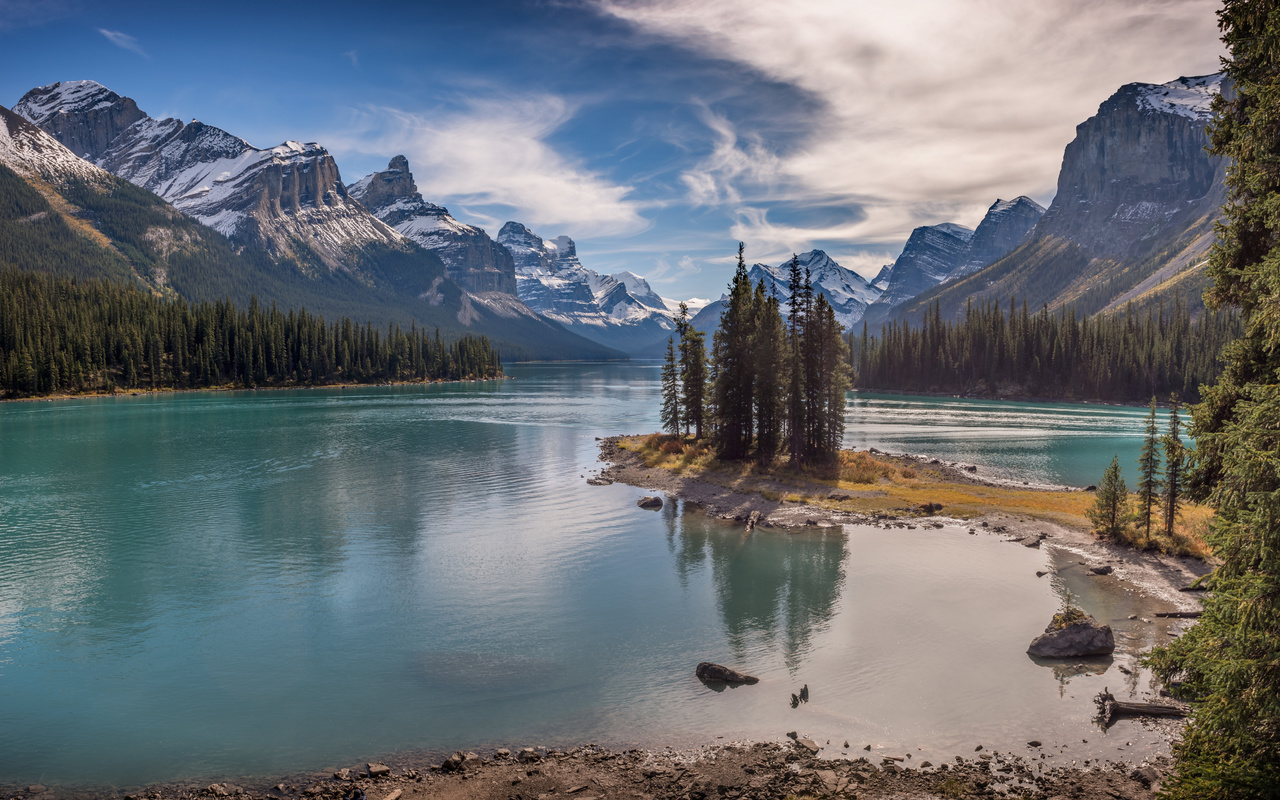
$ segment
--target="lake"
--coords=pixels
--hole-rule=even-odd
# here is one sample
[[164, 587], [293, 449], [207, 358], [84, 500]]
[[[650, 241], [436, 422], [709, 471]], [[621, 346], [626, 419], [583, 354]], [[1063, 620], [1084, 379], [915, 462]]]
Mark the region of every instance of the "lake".
[[[689, 745], [738, 738], [777, 740], [795, 729], [842, 753], [842, 744], [935, 760], [1044, 740], [1062, 766], [1073, 759], [1138, 757], [1163, 750], [1156, 737], [1125, 721], [1103, 734], [1090, 721], [1093, 695], [1105, 685], [1135, 691], [1147, 685], [1134, 654], [1165, 637], [1166, 626], [1130, 623], [1145, 601], [1116, 582], [1087, 580], [1070, 552], [1028, 549], [953, 525], [940, 530], [891, 530], [859, 525], [792, 533], [769, 529], [751, 533], [672, 502], [656, 513], [636, 508], [637, 488], [588, 486], [582, 478], [598, 466], [596, 436], [656, 430], [659, 364], [513, 364], [508, 381], [446, 385], [159, 395], [0, 404], [0, 783], [129, 786], [168, 779], [262, 776], [348, 765], [398, 753], [525, 745]], [[987, 473], [1078, 485], [1094, 482], [1116, 451], [1129, 467], [1139, 447], [1144, 409], [859, 395], [850, 403], [847, 443], [971, 461]], [[1033, 662], [1024, 652], [1067, 593], [1118, 631], [1115, 659], [1056, 667]], [[692, 676], [702, 660], [720, 661], [762, 677], [758, 685], [713, 692]], [[792, 710], [788, 695], [808, 684], [812, 701]]]

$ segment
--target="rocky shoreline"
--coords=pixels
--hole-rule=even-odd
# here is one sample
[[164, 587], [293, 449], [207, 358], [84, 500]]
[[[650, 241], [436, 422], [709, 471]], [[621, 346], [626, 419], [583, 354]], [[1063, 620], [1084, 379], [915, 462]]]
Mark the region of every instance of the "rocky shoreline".
[[[1124, 581], [1171, 606], [1168, 611], [1193, 612], [1201, 609], [1197, 596], [1183, 590], [1208, 572], [1212, 566], [1198, 559], [1137, 550], [1098, 539], [1085, 529], [1011, 513], [994, 513], [975, 519], [959, 520], [935, 513], [921, 516], [867, 514], [824, 507], [813, 503], [767, 498], [760, 490], [783, 496], [801, 491], [812, 497], [857, 499], [857, 490], [833, 490], [822, 483], [798, 487], [796, 483], [773, 479], [755, 479], [750, 491], [696, 474], [678, 474], [666, 469], [646, 466], [642, 456], [620, 446], [621, 436], [599, 440], [599, 458], [606, 466], [589, 479], [599, 483], [620, 483], [657, 492], [694, 504], [711, 517], [767, 528], [833, 527], [844, 524], [862, 524], [896, 528], [963, 526], [1028, 546], [1061, 548], [1080, 557], [1087, 568], [1111, 568], [1107, 573], [1111, 579]], [[969, 465], [944, 462], [927, 456], [876, 454], [880, 457], [915, 465], [926, 464], [956, 483], [1008, 486], [1011, 482], [983, 476]], [[1020, 484], [1019, 489], [1050, 490], [1046, 487]]]
[[887, 798], [924, 800], [940, 797], [1101, 797], [1135, 800], [1153, 799], [1168, 765], [1164, 760], [1140, 765], [1105, 763], [1086, 768], [1053, 766], [1054, 751], [1029, 741], [1026, 753], [976, 751], [971, 759], [956, 758], [950, 763], [913, 762], [911, 755], [860, 753], [858, 757], [831, 759], [819, 757], [819, 745], [803, 739], [784, 743], [731, 742], [688, 751], [632, 749], [612, 750], [590, 745], [562, 751], [541, 748], [503, 749], [484, 755], [459, 752], [442, 761], [414, 757], [357, 765], [330, 772], [290, 776], [270, 785], [261, 782], [173, 783], [125, 791], [115, 789], [60, 790], [42, 786], [0, 787], [0, 797], [147, 800], [185, 800], [234, 797], [246, 800], [338, 800], [363, 797], [369, 800], [600, 800], [607, 798], [634, 798], [638, 800], [779, 800], [785, 797]]

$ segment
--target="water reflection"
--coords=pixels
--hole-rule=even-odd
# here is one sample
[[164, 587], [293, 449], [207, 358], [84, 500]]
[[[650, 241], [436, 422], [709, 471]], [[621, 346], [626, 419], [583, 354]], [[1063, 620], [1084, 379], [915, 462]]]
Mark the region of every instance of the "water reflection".
[[677, 514], [672, 508], [668, 523], [668, 542], [682, 586], [687, 586], [691, 574], [709, 562], [719, 611], [733, 658], [744, 661], [748, 653], [762, 645], [770, 649], [781, 647], [786, 667], [794, 674], [812, 646], [813, 637], [831, 622], [844, 584], [848, 541], [841, 527], [789, 533], [774, 529], [758, 529], [748, 534], [737, 524], [717, 522], [698, 515]]

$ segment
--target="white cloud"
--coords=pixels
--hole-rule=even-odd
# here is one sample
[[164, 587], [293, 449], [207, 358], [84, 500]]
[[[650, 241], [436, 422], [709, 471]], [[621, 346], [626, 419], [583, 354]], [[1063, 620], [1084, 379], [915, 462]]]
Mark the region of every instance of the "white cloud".
[[556, 150], [546, 140], [573, 116], [573, 108], [558, 95], [522, 95], [469, 98], [461, 109], [424, 114], [385, 107], [370, 107], [357, 112], [352, 125], [345, 131], [325, 137], [335, 151], [381, 155], [402, 153], [408, 157], [418, 187], [429, 201], [472, 208], [480, 215], [500, 213], [493, 205], [535, 228], [550, 228], [576, 237], [624, 235], [644, 230], [649, 224], [639, 213], [639, 204], [629, 198], [633, 188], [612, 182]]
[[145, 52], [135, 37], [122, 32], [99, 28], [98, 32], [114, 45], [149, 59], [149, 55]]
[[1213, 0], [968, 0], [751, 0], [604, 0], [599, 7], [646, 33], [742, 65], [769, 79], [794, 86], [814, 98], [821, 110], [798, 145], [772, 149], [735, 131], [731, 122], [707, 109], [701, 116], [714, 142], [714, 154], [682, 176], [690, 201], [696, 204], [849, 204], [866, 212], [859, 221], [818, 229], [773, 225], [759, 209], [738, 208], [733, 235], [762, 250], [797, 249], [826, 237], [856, 242], [902, 242], [914, 226], [951, 220], [973, 226], [993, 200], [1025, 194], [1045, 201], [1053, 195], [1063, 150], [1079, 124], [1124, 82], [1166, 82], [1179, 76], [1215, 72], [1221, 52]]
[[354, 49], [341, 53], [341, 55], [349, 60], [353, 68], [358, 68], [359, 66], [358, 51]]
[[654, 265], [648, 271], [644, 277], [651, 282], [664, 284], [671, 283], [701, 272], [701, 266], [689, 255], [683, 255], [673, 264], [670, 259], [669, 255], [664, 253], [658, 256]]

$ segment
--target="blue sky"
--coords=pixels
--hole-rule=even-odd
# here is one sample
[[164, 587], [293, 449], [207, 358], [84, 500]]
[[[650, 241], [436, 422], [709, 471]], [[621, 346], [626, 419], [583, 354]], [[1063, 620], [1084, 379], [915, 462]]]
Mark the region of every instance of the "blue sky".
[[584, 264], [606, 273], [629, 268], [667, 297], [719, 297], [741, 239], [751, 261], [775, 262], [816, 246], [866, 275], [893, 258], [914, 226], [951, 221], [973, 227], [994, 200], [1025, 194], [1049, 204], [1063, 152], [1077, 125], [1122, 84], [1215, 72], [1221, 52], [1212, 1], [1074, 0], [894, 0], [580, 0], [444, 3], [172, 3], [0, 0], [0, 104], [11, 106], [30, 88], [60, 80], [93, 79], [134, 100], [153, 117], [198, 118], [266, 148], [288, 139], [318, 142], [331, 149], [348, 184], [405, 153], [424, 196], [493, 234], [511, 218], [545, 236], [571, 235]]

